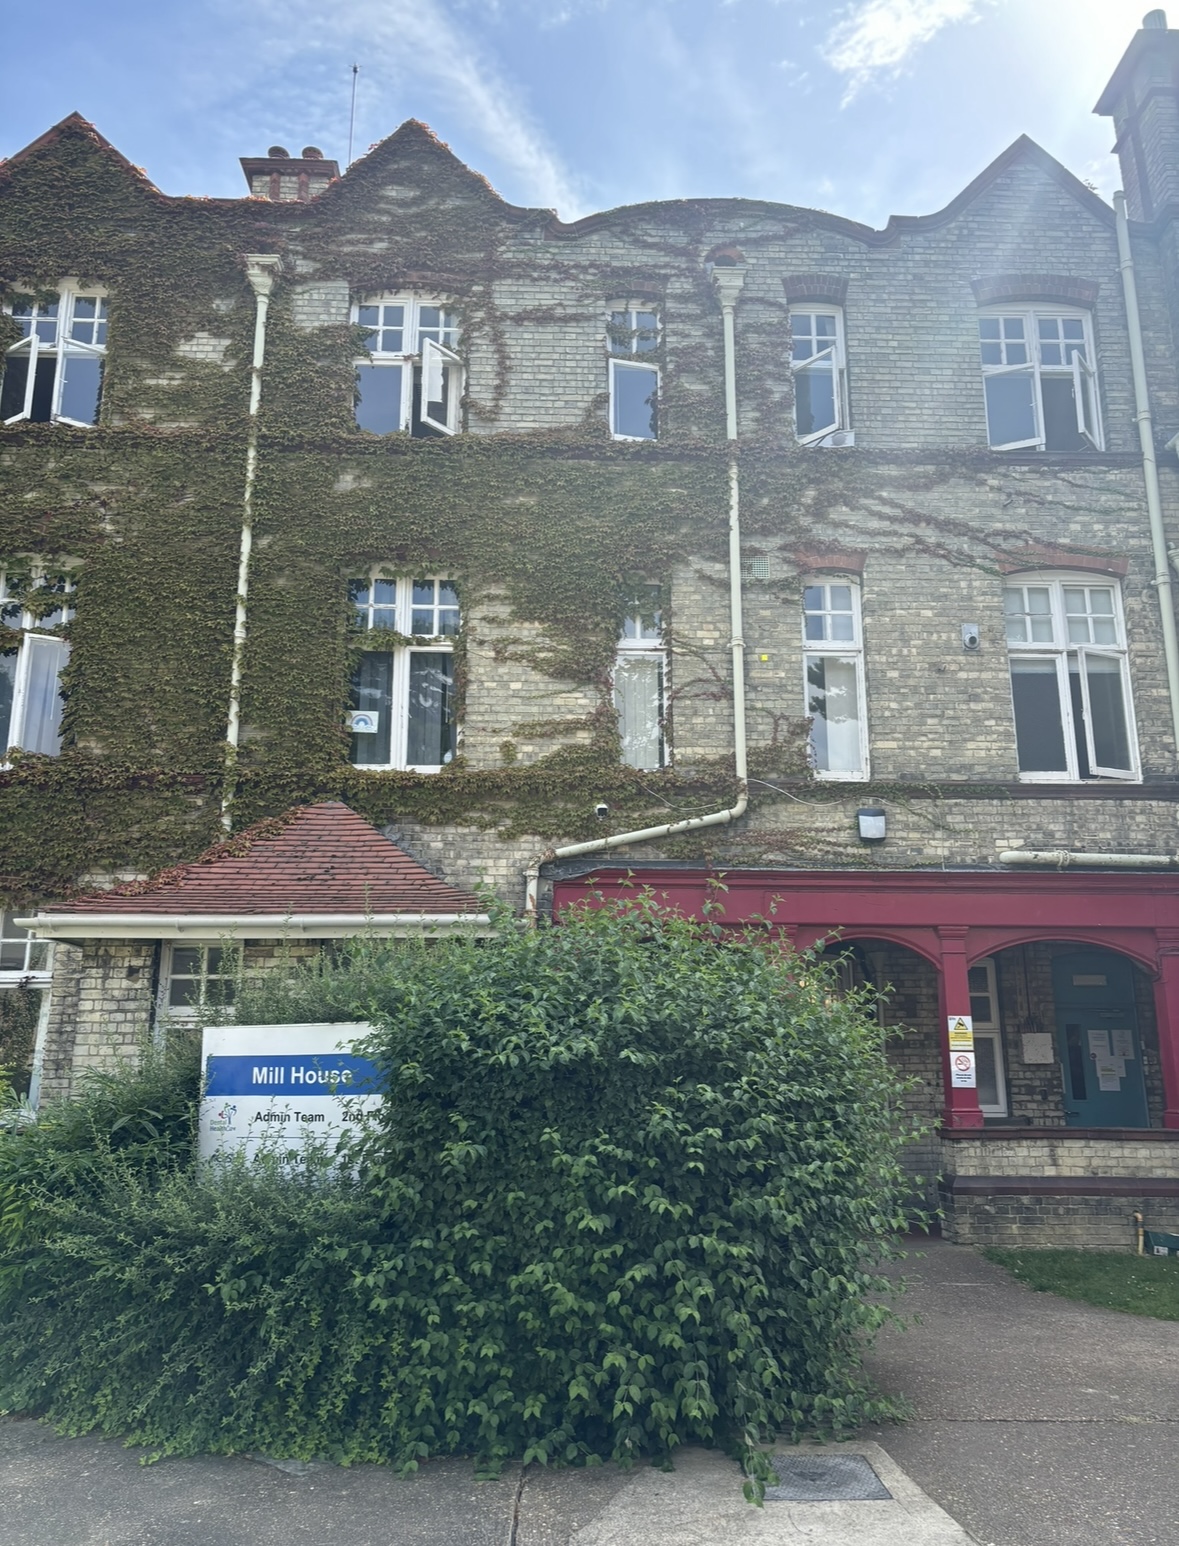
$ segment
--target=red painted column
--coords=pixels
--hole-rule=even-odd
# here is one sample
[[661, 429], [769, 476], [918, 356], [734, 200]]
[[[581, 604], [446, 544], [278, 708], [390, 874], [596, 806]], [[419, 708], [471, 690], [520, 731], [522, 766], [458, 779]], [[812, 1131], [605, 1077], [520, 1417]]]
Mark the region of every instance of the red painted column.
[[952, 1082], [952, 1054], [949, 1044], [949, 1017], [959, 1015], [970, 1017], [971, 1011], [966, 954], [967, 927], [962, 926], [938, 926], [941, 956], [940, 991], [941, 1022], [940, 1027], [944, 1097], [943, 1126], [952, 1129], [975, 1129], [984, 1127], [984, 1120], [979, 1106], [977, 1087], [957, 1087]]
[[1155, 984], [1155, 998], [1157, 1029], [1164, 1098], [1163, 1127], [1179, 1130], [1179, 929], [1157, 929], [1159, 974]]

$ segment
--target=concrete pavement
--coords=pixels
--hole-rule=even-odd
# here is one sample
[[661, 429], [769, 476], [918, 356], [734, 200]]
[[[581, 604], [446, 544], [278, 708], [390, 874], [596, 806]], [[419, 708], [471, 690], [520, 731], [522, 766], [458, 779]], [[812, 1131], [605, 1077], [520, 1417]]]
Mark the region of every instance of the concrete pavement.
[[907, 1394], [915, 1409], [911, 1422], [871, 1433], [919, 1484], [982, 1542], [1000, 1546], [1175, 1546], [1179, 1541], [1179, 1325], [1094, 1307], [1029, 1290], [971, 1250], [934, 1241], [917, 1243], [903, 1271], [910, 1285], [903, 1304], [910, 1329], [887, 1331], [869, 1360], [870, 1371], [885, 1390]]

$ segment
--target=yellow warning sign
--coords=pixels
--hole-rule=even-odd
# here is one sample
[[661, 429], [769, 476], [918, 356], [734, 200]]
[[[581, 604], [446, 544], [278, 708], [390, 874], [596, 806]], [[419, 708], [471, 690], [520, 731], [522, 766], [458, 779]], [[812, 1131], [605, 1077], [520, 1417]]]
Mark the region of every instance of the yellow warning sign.
[[971, 1016], [952, 1015], [948, 1016], [948, 1040], [950, 1050], [972, 1052], [974, 1048], [973, 1029], [973, 1021]]

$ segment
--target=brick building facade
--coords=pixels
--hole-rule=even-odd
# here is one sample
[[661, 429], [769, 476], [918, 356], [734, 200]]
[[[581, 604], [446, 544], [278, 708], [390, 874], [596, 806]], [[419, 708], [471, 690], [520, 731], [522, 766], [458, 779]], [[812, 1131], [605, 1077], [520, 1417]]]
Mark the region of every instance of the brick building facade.
[[[315, 149], [243, 159], [249, 197], [209, 202], [164, 197], [80, 119], [70, 118], [0, 168], [0, 271], [7, 319], [0, 440], [0, 563], [9, 649], [0, 658], [0, 724], [12, 749], [0, 793], [10, 820], [1, 983], [37, 999], [32, 1077], [47, 1096], [166, 1026], [178, 940], [140, 918], [123, 938], [87, 935], [76, 891], [192, 860], [213, 836], [302, 802], [341, 798], [454, 888], [487, 883], [517, 907], [558, 908], [636, 876], [695, 908], [722, 877], [728, 922], [772, 911], [800, 947], [839, 935], [851, 977], [893, 987], [882, 1016], [931, 1134], [913, 1163], [960, 1238], [1129, 1242], [1131, 1212], [1179, 1225], [1179, 678], [1169, 552], [1179, 535], [1179, 37], [1156, 11], [1134, 37], [1097, 108], [1116, 126], [1128, 220], [1029, 140], [1021, 138], [942, 211], [873, 229], [818, 211], [733, 198], [650, 203], [563, 224], [548, 212], [510, 207], [420, 125], [408, 123], [343, 174]], [[219, 936], [192, 926], [183, 955], [198, 994]], [[245, 907], [229, 932], [263, 962]]]

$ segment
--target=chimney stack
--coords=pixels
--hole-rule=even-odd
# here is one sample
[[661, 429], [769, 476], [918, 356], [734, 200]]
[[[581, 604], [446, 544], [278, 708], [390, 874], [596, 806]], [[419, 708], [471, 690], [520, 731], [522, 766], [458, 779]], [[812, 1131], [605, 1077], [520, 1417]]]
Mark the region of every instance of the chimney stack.
[[306, 146], [299, 157], [292, 156], [284, 146], [276, 145], [270, 147], [265, 157], [242, 157], [240, 162], [252, 196], [279, 202], [306, 202], [324, 190], [329, 182], [339, 177], [338, 162], [325, 158], [322, 151], [314, 146]]
[[1135, 34], [1095, 108], [1097, 115], [1113, 117], [1117, 139], [1114, 148], [1121, 164], [1128, 214], [1135, 220], [1152, 222], [1166, 213], [1179, 216], [1179, 31], [1168, 29], [1166, 12], [1154, 9], [1144, 16], [1141, 29]]

